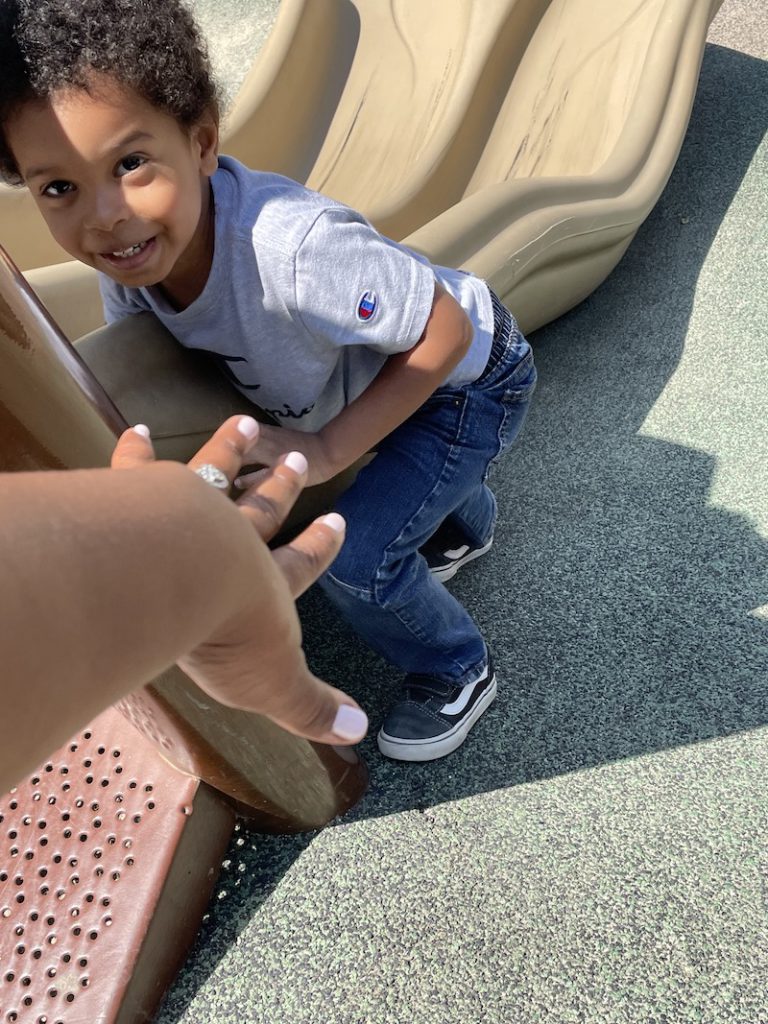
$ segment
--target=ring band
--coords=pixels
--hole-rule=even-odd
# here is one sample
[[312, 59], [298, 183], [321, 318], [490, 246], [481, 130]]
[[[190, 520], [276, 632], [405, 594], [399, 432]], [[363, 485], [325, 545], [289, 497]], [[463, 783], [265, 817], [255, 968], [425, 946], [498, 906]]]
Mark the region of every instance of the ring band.
[[230, 483], [225, 473], [213, 464], [207, 463], [195, 468], [194, 472], [205, 481], [217, 489], [228, 491], [230, 487]]

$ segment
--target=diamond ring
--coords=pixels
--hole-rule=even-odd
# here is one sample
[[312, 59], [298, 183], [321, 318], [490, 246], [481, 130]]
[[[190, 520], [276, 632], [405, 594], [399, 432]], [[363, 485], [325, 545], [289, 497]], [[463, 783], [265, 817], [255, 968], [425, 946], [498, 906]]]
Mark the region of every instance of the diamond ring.
[[230, 487], [230, 483], [225, 473], [213, 464], [207, 463], [195, 468], [194, 472], [205, 481], [214, 487], [224, 491], [228, 491]]

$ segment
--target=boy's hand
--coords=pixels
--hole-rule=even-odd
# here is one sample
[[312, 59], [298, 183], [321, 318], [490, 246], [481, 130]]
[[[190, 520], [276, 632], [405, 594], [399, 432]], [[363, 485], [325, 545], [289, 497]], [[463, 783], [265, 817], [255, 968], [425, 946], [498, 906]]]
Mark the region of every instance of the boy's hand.
[[[348, 466], [335, 462], [321, 433], [309, 433], [260, 423], [259, 435], [246, 452], [246, 461], [269, 467], [277, 465], [282, 455], [287, 451], [300, 451], [308, 462], [307, 485], [310, 486], [326, 482]], [[245, 474], [235, 479], [235, 484], [239, 489], [244, 489], [257, 480], [259, 474]]]

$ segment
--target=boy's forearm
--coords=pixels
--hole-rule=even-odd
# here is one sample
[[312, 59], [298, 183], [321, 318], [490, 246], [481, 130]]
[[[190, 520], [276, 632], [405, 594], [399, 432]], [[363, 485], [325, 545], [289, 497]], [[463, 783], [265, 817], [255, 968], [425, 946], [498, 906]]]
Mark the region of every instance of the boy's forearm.
[[[235, 613], [254, 580], [246, 575], [244, 554], [270, 556], [237, 509], [186, 469], [174, 464], [160, 464], [136, 470], [100, 470], [0, 475], [0, 510], [4, 536], [0, 556], [0, 623], [3, 699], [15, 714], [0, 716], [0, 781], [9, 784], [87, 721], [137, 685], [153, 678]], [[246, 558], [252, 573], [254, 559]]]
[[472, 328], [462, 309], [442, 289], [438, 289], [430, 320], [421, 341], [409, 351], [390, 357], [378, 375], [364, 392], [323, 428], [319, 435], [337, 472], [352, 464], [410, 416], [429, 398], [466, 354], [472, 339]]

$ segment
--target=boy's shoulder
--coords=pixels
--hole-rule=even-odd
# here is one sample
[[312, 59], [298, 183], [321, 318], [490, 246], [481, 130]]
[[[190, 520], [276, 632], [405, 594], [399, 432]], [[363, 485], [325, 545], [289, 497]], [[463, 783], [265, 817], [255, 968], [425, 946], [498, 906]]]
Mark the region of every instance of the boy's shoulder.
[[329, 210], [352, 219], [364, 219], [345, 205], [280, 174], [252, 170], [231, 157], [221, 156], [219, 160], [219, 170], [213, 180], [217, 211], [224, 202], [233, 214], [233, 226], [240, 236], [255, 244], [267, 244], [288, 254], [294, 253], [318, 219]]

